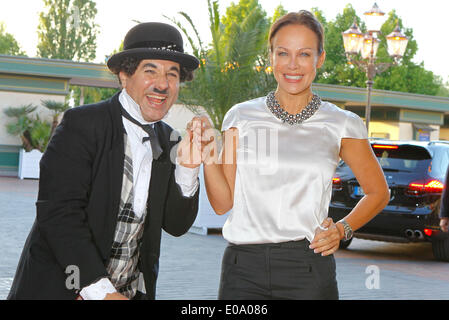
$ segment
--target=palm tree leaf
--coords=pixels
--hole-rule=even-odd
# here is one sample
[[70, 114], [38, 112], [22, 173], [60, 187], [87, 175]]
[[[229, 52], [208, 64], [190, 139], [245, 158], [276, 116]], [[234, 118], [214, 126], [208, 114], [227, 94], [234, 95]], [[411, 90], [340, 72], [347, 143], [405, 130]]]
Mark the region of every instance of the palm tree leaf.
[[25, 105], [17, 107], [9, 107], [4, 110], [4, 113], [9, 117], [14, 117], [18, 118], [22, 116], [26, 115], [35, 111], [37, 107], [38, 106], [34, 106], [31, 104], [27, 104], [29, 105]]
[[57, 114], [63, 113], [64, 112], [68, 109], [70, 108], [69, 104], [52, 100], [41, 100], [42, 105]]
[[[264, 72], [268, 59], [266, 41], [270, 21], [257, 5], [252, 6], [252, 10], [248, 13], [242, 21], [234, 21], [226, 29], [220, 18], [218, 1], [207, 0], [209, 17], [209, 24], [212, 40], [207, 49], [199, 45], [200, 55], [202, 60], [200, 67], [196, 72], [194, 80], [183, 84], [179, 97], [179, 101], [187, 106], [192, 110], [196, 110], [200, 106], [205, 109], [212, 121], [215, 128], [220, 129], [224, 116], [230, 107], [240, 102], [266, 94], [268, 88], [272, 89], [274, 81], [272, 76]], [[193, 29], [196, 36], [200, 42], [200, 38], [194, 23], [186, 13], [179, 12], [189, 27]], [[180, 26], [184, 33], [186, 29]]]
[[188, 14], [184, 12], [179, 12], [179, 14], [185, 18], [189, 23], [195, 33], [197, 39], [199, 44], [200, 51], [203, 52], [204, 50], [203, 45], [203, 41], [202, 43], [201, 37], [200, 37], [196, 27], [195, 26], [192, 20]]
[[[166, 18], [179, 27], [184, 34], [186, 36], [189, 43], [192, 48], [194, 54], [198, 59], [201, 52], [193, 40], [189, 35], [189, 34], [186, 29], [179, 21], [173, 18], [168, 17], [164, 15], [165, 19]], [[201, 48], [201, 42], [199, 39], [200, 44], [200, 48]]]

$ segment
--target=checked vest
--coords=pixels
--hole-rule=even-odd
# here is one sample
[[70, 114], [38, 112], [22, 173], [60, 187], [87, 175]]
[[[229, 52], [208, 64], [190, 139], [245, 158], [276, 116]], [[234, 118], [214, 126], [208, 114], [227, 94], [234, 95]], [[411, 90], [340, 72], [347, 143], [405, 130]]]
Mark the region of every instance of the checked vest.
[[121, 197], [118, 217], [110, 259], [107, 268], [112, 283], [118, 292], [127, 297], [131, 298], [135, 296], [139, 282], [140, 271], [138, 270], [139, 254], [145, 219], [147, 210], [143, 213], [141, 217], [136, 216], [133, 209], [133, 198], [134, 194], [133, 185], [133, 169], [130, 146], [127, 140], [127, 134], [125, 133], [124, 141], [125, 145], [124, 170], [122, 185]]

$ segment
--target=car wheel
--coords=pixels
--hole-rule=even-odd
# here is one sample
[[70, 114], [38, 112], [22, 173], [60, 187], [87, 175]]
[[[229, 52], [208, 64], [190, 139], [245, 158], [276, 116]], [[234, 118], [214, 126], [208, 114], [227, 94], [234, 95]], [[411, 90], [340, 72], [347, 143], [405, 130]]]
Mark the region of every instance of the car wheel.
[[444, 238], [446, 239], [434, 239], [434, 241], [432, 241], [432, 247], [434, 256], [437, 260], [449, 262], [449, 238]]
[[348, 247], [351, 243], [353, 238], [352, 238], [348, 240], [341, 240], [340, 243], [339, 248], [342, 249], [347, 249]]

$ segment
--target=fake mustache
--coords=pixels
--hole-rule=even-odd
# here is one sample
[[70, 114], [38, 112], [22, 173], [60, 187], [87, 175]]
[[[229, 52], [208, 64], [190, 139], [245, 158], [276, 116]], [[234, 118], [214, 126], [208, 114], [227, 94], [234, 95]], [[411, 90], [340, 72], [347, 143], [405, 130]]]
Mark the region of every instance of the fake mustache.
[[[156, 88], [153, 88], [152, 91], [154, 93], [163, 95], [167, 95], [168, 93], [168, 89], [160, 90]], [[151, 95], [151, 92], [150, 93]]]

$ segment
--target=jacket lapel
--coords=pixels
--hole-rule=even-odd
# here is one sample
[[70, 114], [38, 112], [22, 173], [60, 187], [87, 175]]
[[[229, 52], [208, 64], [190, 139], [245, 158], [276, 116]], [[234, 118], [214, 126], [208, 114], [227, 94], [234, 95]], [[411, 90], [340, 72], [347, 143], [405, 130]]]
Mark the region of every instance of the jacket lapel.
[[111, 100], [110, 114], [112, 123], [112, 132], [111, 147], [109, 152], [108, 159], [110, 166], [110, 177], [111, 181], [110, 190], [112, 206], [111, 214], [113, 218], [112, 236], [115, 231], [115, 227], [120, 204], [122, 184], [124, 168], [124, 158], [125, 154], [124, 145], [124, 136], [125, 130], [123, 124], [121, 113], [121, 105], [118, 99], [119, 93], [117, 93]]

